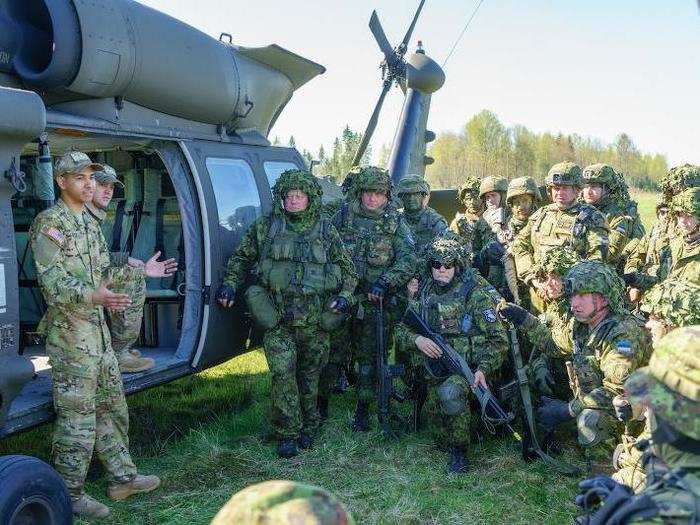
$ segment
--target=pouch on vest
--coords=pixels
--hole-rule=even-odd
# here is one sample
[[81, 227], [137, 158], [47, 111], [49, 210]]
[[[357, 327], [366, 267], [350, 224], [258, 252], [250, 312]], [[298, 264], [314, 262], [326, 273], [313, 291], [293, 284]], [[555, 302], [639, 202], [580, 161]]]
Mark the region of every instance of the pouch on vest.
[[252, 285], [246, 290], [245, 295], [246, 303], [251, 314], [257, 325], [266, 330], [270, 330], [277, 326], [280, 320], [280, 315], [271, 298], [267, 291], [261, 287], [256, 285]]
[[332, 297], [326, 304], [320, 318], [320, 326], [323, 331], [330, 332], [339, 328], [346, 320], [348, 316], [344, 313], [336, 313], [329, 307], [333, 301]]

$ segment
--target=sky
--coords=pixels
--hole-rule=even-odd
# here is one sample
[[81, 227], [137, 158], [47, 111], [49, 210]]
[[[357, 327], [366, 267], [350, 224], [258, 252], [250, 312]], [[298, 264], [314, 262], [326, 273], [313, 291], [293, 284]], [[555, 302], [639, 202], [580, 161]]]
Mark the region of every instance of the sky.
[[[460, 131], [469, 118], [483, 109], [491, 110], [507, 125], [521, 124], [537, 132], [577, 133], [610, 142], [621, 132], [627, 132], [642, 151], [666, 155], [671, 165], [687, 162], [700, 163], [700, 13], [695, 0], [485, 0], [445, 68], [446, 84], [433, 96], [428, 128], [436, 132]], [[235, 45], [260, 46], [274, 43], [326, 66], [327, 72], [299, 89], [281, 115], [271, 133], [285, 142], [293, 134], [298, 148], [316, 152], [321, 144], [328, 148], [346, 125], [357, 131], [363, 130], [382, 87], [379, 66], [382, 56], [367, 26], [372, 10], [376, 9], [392, 46], [401, 41], [419, 0], [322, 0], [233, 2], [229, 0], [139, 0], [145, 4], [184, 21], [217, 38], [221, 32], [232, 33]], [[428, 55], [442, 63], [479, 0], [427, 0], [408, 50], [412, 52], [418, 39], [422, 40]], [[392, 141], [404, 98], [397, 87], [389, 93], [372, 144], [374, 152]]]

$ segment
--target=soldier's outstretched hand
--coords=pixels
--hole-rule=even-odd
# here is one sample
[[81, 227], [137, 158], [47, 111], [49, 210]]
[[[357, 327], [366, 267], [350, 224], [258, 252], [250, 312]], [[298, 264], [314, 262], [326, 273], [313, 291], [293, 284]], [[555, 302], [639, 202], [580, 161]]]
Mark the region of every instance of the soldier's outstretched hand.
[[113, 283], [109, 281], [103, 281], [100, 286], [91, 296], [91, 302], [96, 305], [100, 305], [110, 310], [121, 311], [130, 306], [132, 302], [130, 297], [126, 294], [112, 292], [109, 288]]
[[162, 252], [158, 251], [144, 264], [144, 270], [147, 277], [154, 278], [160, 278], [169, 277], [177, 271], [177, 261], [173, 258], [161, 261], [156, 260], [159, 258]]

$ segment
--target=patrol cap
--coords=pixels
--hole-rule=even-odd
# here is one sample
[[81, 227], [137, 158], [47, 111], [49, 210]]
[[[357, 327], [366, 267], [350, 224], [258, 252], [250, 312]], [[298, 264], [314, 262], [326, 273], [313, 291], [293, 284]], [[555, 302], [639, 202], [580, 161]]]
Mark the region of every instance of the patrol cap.
[[71, 151], [60, 157], [56, 164], [54, 171], [54, 176], [57, 177], [69, 173], [76, 173], [88, 167], [90, 167], [95, 172], [104, 170], [104, 166], [98, 163], [94, 163], [85, 153], [78, 151]]
[[118, 185], [124, 187], [123, 183], [118, 180], [115, 170], [111, 166], [104, 164], [102, 170], [94, 173], [94, 177], [97, 182], [104, 184], [111, 184]]

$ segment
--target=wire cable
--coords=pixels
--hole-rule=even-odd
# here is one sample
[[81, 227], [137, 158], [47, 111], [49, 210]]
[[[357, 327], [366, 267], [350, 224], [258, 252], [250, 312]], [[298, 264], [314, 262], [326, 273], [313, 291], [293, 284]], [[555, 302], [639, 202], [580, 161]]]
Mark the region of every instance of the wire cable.
[[444, 60], [442, 64], [442, 68], [444, 68], [447, 62], [452, 55], [460, 41], [466, 32], [472, 21], [476, 15], [479, 9], [485, 0], [479, 0], [479, 1], [475, 8], [471, 14], [461, 32], [455, 41], [450, 51], [447, 56]]

